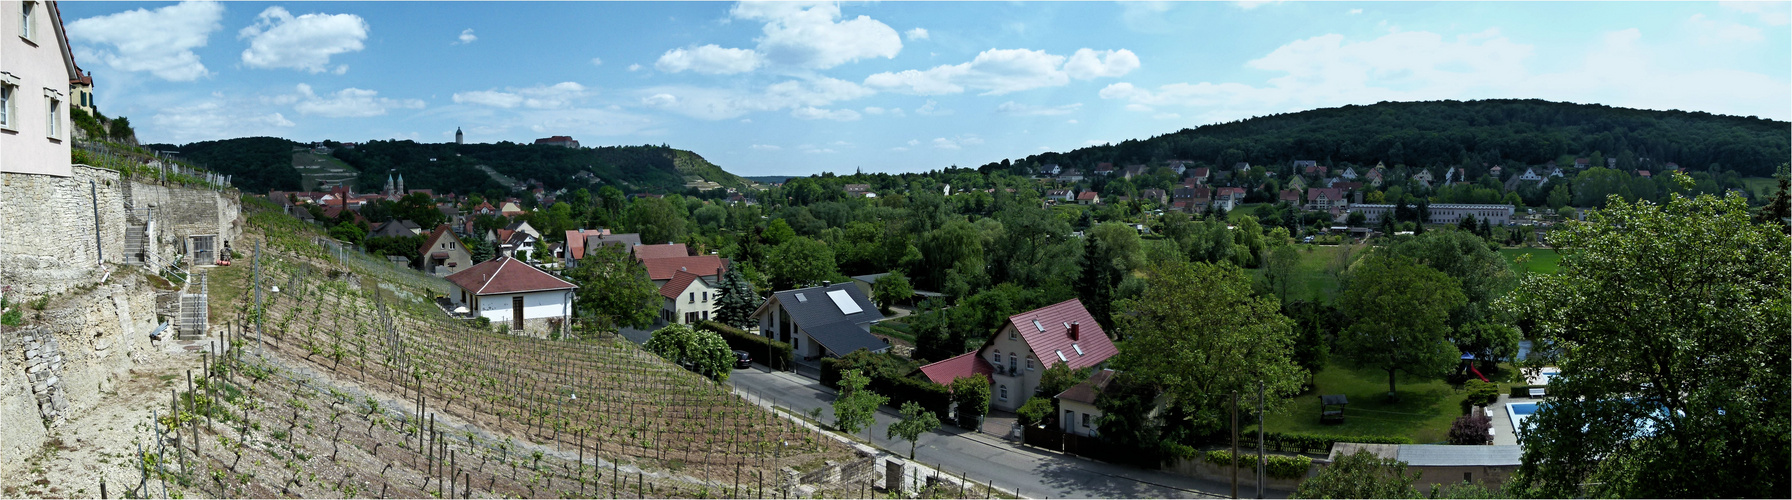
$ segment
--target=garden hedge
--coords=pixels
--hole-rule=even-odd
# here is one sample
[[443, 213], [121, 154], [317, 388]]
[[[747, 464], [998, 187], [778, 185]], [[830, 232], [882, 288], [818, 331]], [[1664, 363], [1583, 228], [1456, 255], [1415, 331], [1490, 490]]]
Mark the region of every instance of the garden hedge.
[[[1312, 463], [1312, 458], [1302, 456], [1265, 455], [1266, 473], [1268, 477], [1280, 479], [1298, 479], [1307, 475]], [[1233, 465], [1233, 458], [1228, 450], [1214, 450], [1206, 453], [1204, 458], [1207, 462], [1223, 466]], [[1255, 471], [1257, 463], [1254, 454], [1242, 453], [1242, 459], [1238, 465]]]
[[[787, 370], [793, 360], [793, 348], [789, 344], [749, 333], [734, 327], [713, 321], [706, 320], [698, 323], [696, 328], [717, 333], [724, 339], [731, 349], [745, 351], [758, 360], [777, 370]], [[764, 359], [769, 347], [773, 359]]]
[[890, 356], [883, 364], [893, 364], [897, 359], [891, 354], [858, 354], [849, 354], [848, 359], [825, 358], [821, 360], [821, 383], [826, 387], [837, 389], [842, 369], [859, 369], [871, 379], [869, 387], [872, 391], [890, 398], [888, 405], [899, 408], [905, 402], [914, 401], [933, 413], [944, 422], [950, 419], [951, 398], [949, 389], [942, 385], [908, 376], [902, 367], [859, 367], [853, 361], [863, 361], [862, 356]]
[[[1361, 436], [1271, 432], [1264, 435], [1265, 446], [1277, 451], [1308, 452], [1328, 452], [1334, 443], [1341, 442], [1379, 444], [1412, 444], [1412, 440], [1406, 437], [1390, 436]], [[1241, 443], [1255, 439], [1246, 439], [1241, 435]]]

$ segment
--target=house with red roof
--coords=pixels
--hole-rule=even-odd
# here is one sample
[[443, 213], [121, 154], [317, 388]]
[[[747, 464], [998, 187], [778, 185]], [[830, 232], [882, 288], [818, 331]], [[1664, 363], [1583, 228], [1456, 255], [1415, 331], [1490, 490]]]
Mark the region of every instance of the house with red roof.
[[650, 245], [639, 245], [631, 248], [636, 258], [643, 261], [650, 259], [681, 257], [685, 257], [690, 256], [686, 245], [681, 243], [666, 243], [668, 244]]
[[1077, 203], [1084, 205], [1092, 205], [1100, 203], [1100, 196], [1094, 191], [1083, 191], [1077, 195]]
[[1300, 190], [1294, 189], [1285, 189], [1280, 191], [1279, 196], [1279, 201], [1289, 203], [1290, 205], [1297, 206], [1301, 205], [1301, 197]]
[[708, 279], [697, 274], [680, 269], [675, 271], [671, 279], [661, 286], [659, 291], [663, 299], [661, 311], [661, 319], [669, 323], [674, 323], [691, 325], [701, 321], [708, 320], [715, 311], [715, 300], [719, 290], [718, 283], [713, 276]]
[[668, 282], [673, 279], [677, 272], [683, 271], [714, 280], [727, 270], [730, 261], [715, 255], [692, 256], [655, 258], [641, 260], [642, 264], [647, 268], [649, 276], [656, 286], [663, 286]]
[[487, 318], [495, 325], [504, 325], [511, 332], [546, 337], [549, 332], [565, 332], [572, 314], [574, 298], [578, 286], [509, 256], [502, 256], [496, 259], [475, 265], [450, 275], [446, 279], [458, 289], [450, 297], [459, 313], [464, 309], [469, 316]]
[[467, 269], [473, 265], [473, 260], [469, 250], [449, 228], [445, 223], [438, 226], [427, 236], [419, 250], [422, 262], [422, 271], [437, 276], [447, 276], [458, 270]]
[[[1193, 169], [1193, 173], [1187, 179], [1192, 180], [1192, 184], [1205, 184], [1210, 177], [1209, 169], [1205, 167], [1200, 167]], [[1185, 186], [1192, 187], [1194, 186], [1185, 182]]]
[[[924, 366], [919, 370], [931, 380], [944, 385], [959, 377], [985, 375], [991, 380], [991, 407], [1014, 412], [1039, 389], [1040, 378], [1046, 367], [1062, 363], [1074, 370], [1089, 367], [1097, 367], [1119, 352], [1111, 340], [1078, 299], [1071, 300], [1010, 316], [1002, 328], [979, 348], [971, 353]], [[983, 374], [981, 366], [988, 366], [989, 373]], [[960, 359], [972, 354], [974, 359]]]
[[1059, 430], [1069, 434], [1090, 437], [1098, 437], [1099, 419], [1106, 413], [1096, 407], [1096, 399], [1102, 390], [1111, 382], [1118, 372], [1110, 369], [1102, 369], [1091, 375], [1090, 378], [1056, 395], [1061, 416], [1059, 420]]

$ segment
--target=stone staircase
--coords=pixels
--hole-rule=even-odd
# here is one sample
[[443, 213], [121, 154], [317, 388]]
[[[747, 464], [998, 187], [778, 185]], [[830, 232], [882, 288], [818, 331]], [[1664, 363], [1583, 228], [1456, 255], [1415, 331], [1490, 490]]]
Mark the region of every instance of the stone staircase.
[[208, 289], [207, 275], [202, 272], [197, 275], [195, 280], [190, 281], [178, 297], [178, 313], [176, 317], [176, 340], [200, 340], [206, 336], [209, 322]]

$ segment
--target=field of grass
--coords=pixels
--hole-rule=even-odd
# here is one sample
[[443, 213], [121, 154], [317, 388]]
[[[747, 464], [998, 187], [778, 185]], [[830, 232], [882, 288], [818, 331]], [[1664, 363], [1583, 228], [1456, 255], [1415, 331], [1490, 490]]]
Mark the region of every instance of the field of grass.
[[1751, 195], [1754, 199], [1764, 201], [1772, 197], [1778, 190], [1778, 180], [1772, 177], [1748, 177], [1742, 179], [1745, 188]]
[[[1445, 442], [1451, 423], [1462, 414], [1460, 406], [1467, 392], [1459, 392], [1439, 378], [1414, 378], [1401, 373], [1396, 378], [1396, 391], [1400, 400], [1391, 403], [1386, 400], [1387, 386], [1387, 372], [1371, 369], [1358, 369], [1335, 365], [1322, 369], [1315, 377], [1316, 387], [1313, 391], [1297, 396], [1285, 411], [1269, 415], [1265, 422], [1266, 431], [1368, 436], [1404, 436], [1419, 444]], [[1344, 394], [1348, 400], [1345, 422], [1341, 424], [1321, 424], [1319, 395]]]
[[[1554, 249], [1516, 248], [1507, 248], [1499, 251], [1508, 261], [1512, 266], [1514, 271], [1521, 274], [1526, 273], [1535, 273], [1552, 274], [1556, 273], [1560, 259], [1559, 253]], [[1529, 263], [1521, 265], [1516, 261], [1521, 255], [1530, 255]]]
[[292, 167], [301, 174], [303, 188], [308, 191], [317, 191], [320, 184], [327, 184], [334, 185], [350, 183], [358, 176], [358, 172], [344, 162], [331, 156], [319, 154], [307, 150], [293, 153]]
[[[1294, 283], [1287, 292], [1287, 300], [1314, 300], [1325, 303], [1335, 302], [1340, 280], [1329, 271], [1343, 254], [1349, 251], [1348, 262], [1353, 263], [1360, 258], [1368, 247], [1359, 245], [1351, 247], [1324, 245], [1296, 244], [1296, 248], [1300, 256], [1295, 272]], [[1264, 269], [1253, 269], [1247, 271], [1260, 278], [1264, 275]]]

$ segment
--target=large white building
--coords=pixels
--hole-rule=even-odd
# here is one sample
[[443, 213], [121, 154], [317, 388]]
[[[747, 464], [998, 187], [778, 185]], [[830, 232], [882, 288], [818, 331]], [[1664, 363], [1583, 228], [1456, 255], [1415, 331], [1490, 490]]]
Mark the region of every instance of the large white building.
[[0, 3], [0, 57], [0, 172], [49, 175], [63, 177], [72, 175], [70, 153], [72, 143], [71, 120], [69, 116], [71, 82], [80, 78], [61, 23], [56, 2], [25, 2], [5, 0]]
[[550, 332], [559, 331], [563, 333], [571, 316], [577, 286], [509, 256], [502, 257], [476, 265], [446, 277], [458, 289], [449, 298], [458, 307], [466, 307], [468, 314], [489, 319], [494, 324], [508, 326], [512, 332], [543, 336]]
[[[1471, 215], [1483, 223], [1491, 222], [1497, 225], [1505, 225], [1510, 221], [1515, 209], [1513, 205], [1501, 204], [1432, 204], [1428, 206], [1429, 218], [1427, 224], [1456, 224], [1466, 217]], [[1396, 206], [1391, 204], [1350, 204], [1347, 211], [1364, 213], [1369, 224], [1377, 224], [1386, 216], [1392, 213]]]

